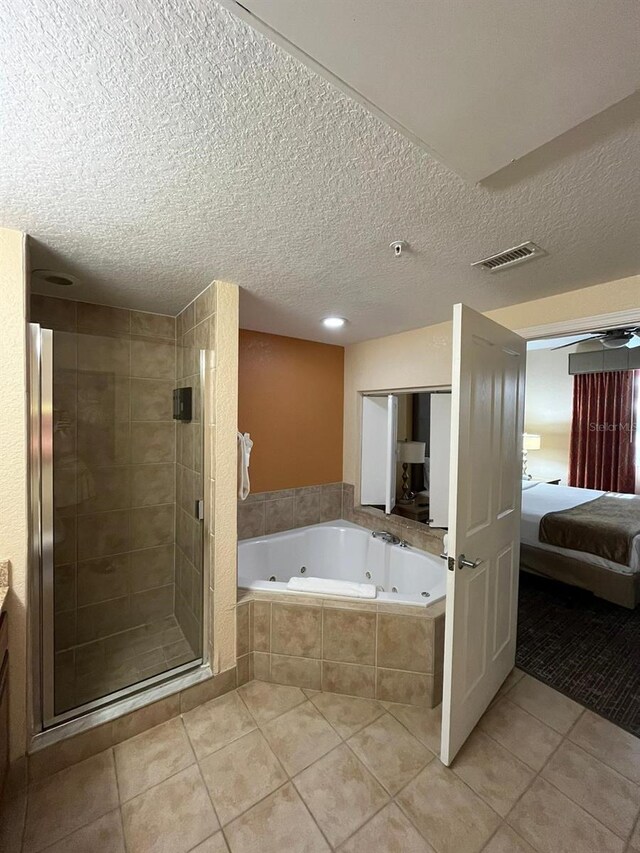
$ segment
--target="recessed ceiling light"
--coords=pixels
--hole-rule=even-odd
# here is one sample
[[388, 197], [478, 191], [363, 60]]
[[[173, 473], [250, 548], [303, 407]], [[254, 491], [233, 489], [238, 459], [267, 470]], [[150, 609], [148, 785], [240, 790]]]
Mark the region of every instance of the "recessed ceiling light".
[[323, 319], [322, 322], [325, 327], [332, 329], [337, 329], [343, 327], [347, 321], [345, 318], [331, 316]]
[[56, 285], [57, 286], [73, 286], [79, 284], [79, 280], [75, 277], [66, 273], [57, 271], [42, 269], [37, 269], [32, 271], [32, 279], [35, 283]]

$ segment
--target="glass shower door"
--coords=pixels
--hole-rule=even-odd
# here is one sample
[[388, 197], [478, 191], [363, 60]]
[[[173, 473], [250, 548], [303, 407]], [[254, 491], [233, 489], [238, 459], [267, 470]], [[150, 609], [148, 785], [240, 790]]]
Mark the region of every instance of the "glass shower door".
[[[202, 497], [202, 440], [199, 363], [194, 373], [179, 376], [174, 345], [153, 345], [126, 335], [114, 336], [33, 329], [39, 355], [41, 520], [42, 698], [45, 724], [50, 724], [104, 704], [199, 663], [202, 657], [202, 576], [203, 526], [196, 516], [196, 500]], [[193, 420], [174, 421], [172, 407], [173, 389], [181, 384], [192, 387]]]

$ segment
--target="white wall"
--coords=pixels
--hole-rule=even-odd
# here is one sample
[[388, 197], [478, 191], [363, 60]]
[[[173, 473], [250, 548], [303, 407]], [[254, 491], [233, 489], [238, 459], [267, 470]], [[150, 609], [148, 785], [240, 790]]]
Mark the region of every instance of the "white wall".
[[528, 352], [525, 405], [525, 432], [541, 434], [541, 450], [528, 452], [528, 471], [534, 478], [549, 479], [561, 478], [563, 486], [567, 484], [572, 410], [573, 377], [568, 374], [568, 354], [576, 351], [576, 346], [559, 350], [541, 349]]
[[0, 559], [10, 560], [10, 591], [7, 603], [9, 624], [10, 686], [10, 758], [13, 762], [25, 753], [27, 726], [26, 678], [27, 642], [27, 554], [28, 536], [27, 513], [27, 426], [26, 345], [27, 269], [26, 235], [14, 230], [0, 228], [0, 295], [2, 306], [2, 334], [0, 338], [0, 370], [2, 393], [2, 405], [0, 409]]

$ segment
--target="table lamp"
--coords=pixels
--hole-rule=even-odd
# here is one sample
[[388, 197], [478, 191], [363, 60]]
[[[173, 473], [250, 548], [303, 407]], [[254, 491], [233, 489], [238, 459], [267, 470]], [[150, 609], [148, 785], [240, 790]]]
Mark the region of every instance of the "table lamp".
[[528, 474], [527, 469], [528, 450], [537, 450], [541, 449], [541, 436], [538, 434], [533, 434], [523, 433], [523, 449], [522, 453], [523, 465], [522, 478], [528, 480], [532, 479], [532, 475]]
[[424, 464], [426, 446], [425, 442], [405, 441], [401, 441], [397, 443], [398, 451], [398, 459], [402, 464], [403, 469], [402, 478], [402, 496], [398, 503], [405, 504], [411, 503], [415, 496], [409, 488], [408, 466], [411, 464]]

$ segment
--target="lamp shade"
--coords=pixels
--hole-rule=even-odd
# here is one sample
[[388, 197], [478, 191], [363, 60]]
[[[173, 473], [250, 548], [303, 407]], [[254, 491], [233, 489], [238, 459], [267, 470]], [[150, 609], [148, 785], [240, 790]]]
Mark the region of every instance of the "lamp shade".
[[425, 442], [402, 441], [398, 443], [398, 460], [403, 463], [413, 463], [418, 464], [423, 463], [425, 458], [426, 446]]
[[541, 449], [541, 436], [538, 434], [531, 434], [523, 433], [523, 449], [528, 451], [531, 450], [537, 450]]

